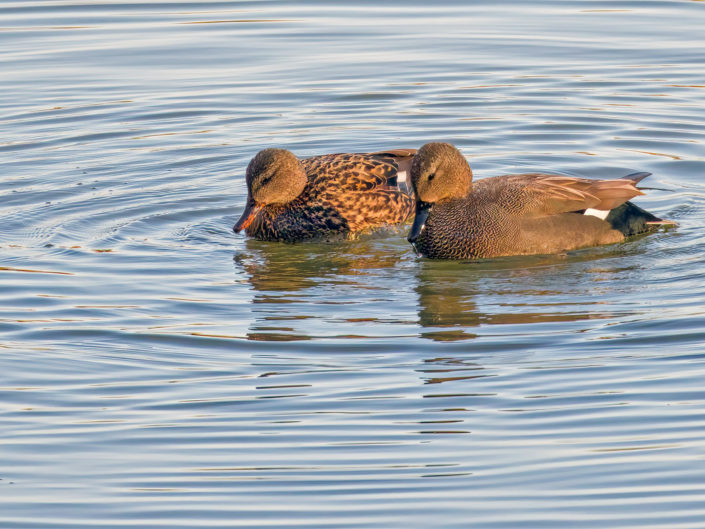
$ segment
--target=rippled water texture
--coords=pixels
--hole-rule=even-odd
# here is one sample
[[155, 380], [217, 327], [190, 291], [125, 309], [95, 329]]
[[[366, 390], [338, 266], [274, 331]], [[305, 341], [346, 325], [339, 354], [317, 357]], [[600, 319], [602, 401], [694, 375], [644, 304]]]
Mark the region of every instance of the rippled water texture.
[[[373, 2], [91, 2], [10, 0], [0, 5], [0, 528], [9, 529], [168, 527], [442, 528], [701, 529], [705, 526], [705, 148], [705, 1]], [[678, 223], [680, 227], [612, 246], [557, 255], [463, 263], [419, 260], [404, 239], [405, 229], [343, 242], [287, 245], [250, 241], [230, 231], [245, 201], [244, 167], [260, 147], [284, 145], [300, 155], [419, 146], [429, 140], [452, 141], [467, 155], [477, 178], [513, 171], [550, 170], [562, 174], [612, 178], [636, 171], [652, 171], [638, 204]]]

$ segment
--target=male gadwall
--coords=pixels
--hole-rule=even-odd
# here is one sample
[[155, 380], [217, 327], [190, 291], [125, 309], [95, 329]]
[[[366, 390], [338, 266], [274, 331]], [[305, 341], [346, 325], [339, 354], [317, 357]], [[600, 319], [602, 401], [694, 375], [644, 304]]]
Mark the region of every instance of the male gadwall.
[[558, 253], [579, 248], [619, 242], [628, 236], [656, 229], [660, 225], [674, 225], [672, 221], [664, 221], [627, 201], [643, 193], [636, 188], [636, 184], [651, 173], [635, 173], [616, 180], [593, 180], [566, 176], [534, 173], [497, 176], [472, 182], [472, 172], [467, 161], [453, 145], [445, 143], [429, 143], [420, 148], [412, 161], [411, 178], [416, 198], [416, 214], [408, 239], [421, 255], [432, 258], [459, 259], [474, 259], [513, 255]]
[[372, 153], [347, 153], [323, 155], [300, 159], [287, 150], [270, 148], [261, 151], [250, 161], [246, 173], [248, 196], [244, 212], [233, 228], [237, 234], [244, 229], [246, 234], [258, 239], [292, 242], [339, 233], [353, 236], [357, 233], [404, 222], [413, 215], [414, 201], [407, 185], [406, 177], [416, 149], [401, 149]]

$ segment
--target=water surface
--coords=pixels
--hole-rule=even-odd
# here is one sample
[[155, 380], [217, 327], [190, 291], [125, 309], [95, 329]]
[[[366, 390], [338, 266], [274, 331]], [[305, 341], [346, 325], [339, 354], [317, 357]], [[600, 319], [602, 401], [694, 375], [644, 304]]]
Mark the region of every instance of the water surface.
[[[250, 527], [638, 528], [701, 529], [705, 524], [705, 237], [705, 105], [705, 3], [620, 1], [446, 2], [439, 3], [214, 2], [84, 3], [65, 1], [4, 2], [0, 8], [0, 423], [0, 523], [3, 528]], [[465, 262], [439, 262], [416, 258], [401, 229], [340, 242], [285, 245], [248, 240], [230, 231], [245, 203], [244, 167], [260, 147], [285, 146], [300, 155], [419, 146], [430, 140], [452, 141], [466, 154], [477, 178], [513, 171], [549, 170], [570, 175], [611, 178], [637, 171], [652, 171], [641, 205], [680, 227], [615, 245], [558, 255]]]

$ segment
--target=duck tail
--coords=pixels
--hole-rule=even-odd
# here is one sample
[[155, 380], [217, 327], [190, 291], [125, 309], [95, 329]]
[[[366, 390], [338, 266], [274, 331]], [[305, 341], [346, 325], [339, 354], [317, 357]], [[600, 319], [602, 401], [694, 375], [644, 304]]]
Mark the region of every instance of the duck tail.
[[[651, 231], [663, 226], [677, 226], [674, 221], [661, 219], [630, 202], [626, 202], [610, 211], [605, 220], [611, 224], [612, 228], [621, 232], [627, 237], [641, 233]], [[630, 175], [626, 178], [632, 179], [636, 175], [644, 175], [635, 182], [638, 182], [650, 173], [635, 173], [634, 175]]]
[[653, 174], [649, 172], [636, 172], [625, 176], [623, 179], [630, 180], [636, 185], [638, 183], [645, 178]]

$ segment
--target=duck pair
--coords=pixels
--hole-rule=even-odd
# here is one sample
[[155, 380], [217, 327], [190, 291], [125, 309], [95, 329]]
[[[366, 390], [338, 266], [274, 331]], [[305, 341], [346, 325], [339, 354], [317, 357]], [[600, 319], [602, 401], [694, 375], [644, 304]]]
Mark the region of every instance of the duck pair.
[[671, 225], [628, 201], [642, 193], [635, 185], [651, 173], [634, 173], [615, 180], [595, 180], [539, 173], [505, 175], [482, 179], [473, 183], [469, 163], [453, 145], [446, 143], [428, 143], [418, 150], [404, 149], [367, 153], [321, 155], [300, 160], [285, 149], [266, 149], [258, 153], [248, 165], [246, 175], [248, 194], [245, 210], [233, 229], [259, 239], [292, 242], [338, 234], [351, 236], [385, 226], [403, 223], [414, 217], [408, 239], [420, 254], [430, 258], [453, 259], [477, 259], [501, 256], [556, 253], [586, 247], [619, 242], [632, 235], [651, 231], [661, 225]]

